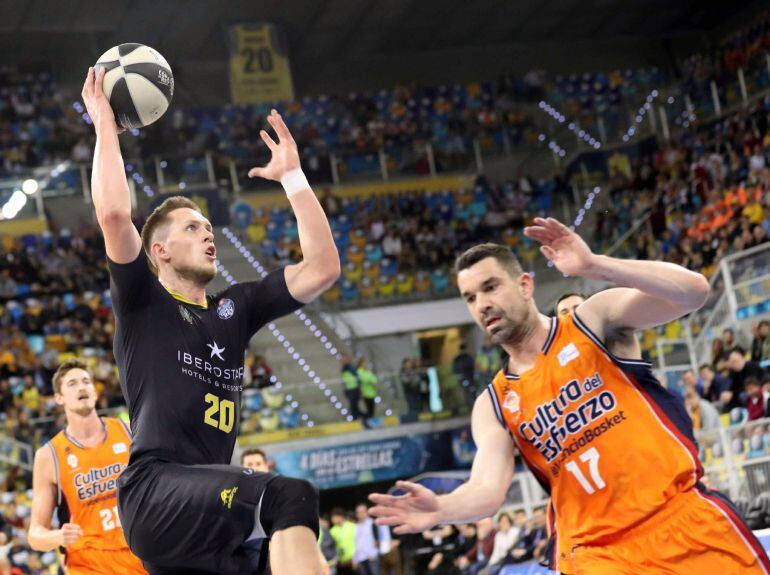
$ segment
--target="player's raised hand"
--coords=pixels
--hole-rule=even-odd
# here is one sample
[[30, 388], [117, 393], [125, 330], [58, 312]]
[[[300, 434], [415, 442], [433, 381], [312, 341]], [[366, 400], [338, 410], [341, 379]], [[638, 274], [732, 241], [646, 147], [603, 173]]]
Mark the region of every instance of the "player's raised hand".
[[113, 127], [119, 133], [123, 133], [125, 129], [117, 125], [114, 113], [111, 107], [110, 103], [103, 90], [103, 82], [106, 69], [102, 66], [96, 74], [93, 67], [90, 67], [81, 93], [87, 111], [97, 133], [105, 126], [109, 128]]
[[554, 218], [535, 218], [533, 226], [525, 227], [524, 231], [525, 235], [541, 243], [540, 251], [548, 259], [562, 272], [571, 276], [585, 276], [589, 273], [595, 257], [588, 246], [579, 235]]
[[405, 493], [405, 495], [397, 496], [382, 494], [370, 494], [369, 499], [376, 505], [369, 509], [369, 514], [376, 519], [377, 525], [386, 525], [392, 527], [395, 534], [417, 533], [434, 526], [440, 522], [438, 498], [435, 493], [423, 486], [415, 483], [399, 481], [395, 485]]
[[74, 523], [64, 523], [61, 528], [61, 546], [66, 547], [70, 546], [77, 542], [78, 539], [83, 536], [83, 532], [79, 525]]
[[282, 118], [274, 108], [266, 119], [273, 128], [278, 138], [277, 144], [265, 130], [260, 130], [260, 136], [270, 150], [272, 155], [270, 162], [264, 167], [254, 167], [248, 173], [249, 178], [259, 177], [280, 182], [282, 176], [289, 171], [300, 168], [300, 160], [297, 146]]

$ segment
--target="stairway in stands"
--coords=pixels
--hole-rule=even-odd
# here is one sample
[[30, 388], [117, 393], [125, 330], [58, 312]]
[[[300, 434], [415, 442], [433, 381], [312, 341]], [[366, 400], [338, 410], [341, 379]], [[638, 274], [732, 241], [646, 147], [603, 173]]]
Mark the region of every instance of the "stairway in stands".
[[[302, 310], [306, 318], [291, 314], [276, 321], [275, 326], [284, 338], [284, 342], [279, 341], [266, 325], [252, 339], [250, 346], [251, 352], [263, 356], [282, 385], [281, 390], [296, 400], [302, 413], [307, 413], [316, 424], [346, 420], [329, 398], [336, 397], [344, 409], [348, 407], [340, 378], [341, 364], [326, 346], [327, 342], [339, 354], [352, 355], [352, 351], [321, 318], [319, 313], [310, 306]], [[220, 228], [215, 233], [218, 257], [221, 264], [238, 282], [259, 280], [259, 275]], [[382, 399], [375, 414], [382, 417], [388, 409], [396, 413], [404, 410], [405, 406], [396, 389], [382, 383], [378, 388]], [[214, 293], [226, 288], [227, 282], [220, 273], [210, 287]], [[330, 392], [328, 397], [308, 373], [313, 372]], [[305, 372], [303, 368], [294, 357], [294, 353], [299, 353], [309, 367], [309, 372]], [[323, 333], [319, 338], [306, 326], [307, 321]], [[285, 346], [285, 341], [290, 341], [290, 347]]]

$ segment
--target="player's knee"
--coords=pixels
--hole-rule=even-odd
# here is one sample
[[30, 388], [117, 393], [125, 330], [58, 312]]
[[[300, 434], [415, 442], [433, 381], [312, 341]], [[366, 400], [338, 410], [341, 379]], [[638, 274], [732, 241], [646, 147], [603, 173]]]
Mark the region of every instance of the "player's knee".
[[317, 537], [319, 533], [319, 494], [317, 488], [309, 481], [281, 476], [276, 476], [268, 485], [266, 496], [273, 498], [275, 511], [271, 532], [273, 533], [290, 527], [301, 526], [307, 527], [313, 531]]

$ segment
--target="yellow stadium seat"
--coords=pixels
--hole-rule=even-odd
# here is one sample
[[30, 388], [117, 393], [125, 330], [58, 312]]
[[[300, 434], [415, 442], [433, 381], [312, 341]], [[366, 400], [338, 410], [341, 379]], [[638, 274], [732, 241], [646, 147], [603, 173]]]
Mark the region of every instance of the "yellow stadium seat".
[[388, 298], [393, 296], [395, 289], [395, 278], [393, 277], [381, 276], [378, 287], [379, 296]]
[[340, 295], [340, 287], [336, 282], [330, 289], [323, 293], [323, 300], [332, 303], [339, 301]]
[[355, 264], [359, 266], [363, 263], [365, 255], [364, 250], [360, 247], [355, 245], [351, 245], [346, 252], [347, 257], [347, 261]]
[[401, 273], [397, 275], [396, 281], [397, 283], [396, 287], [399, 295], [408, 295], [412, 293], [414, 286], [414, 276]]
[[377, 288], [374, 281], [368, 277], [362, 277], [359, 293], [362, 298], [374, 298], [377, 294]]
[[355, 283], [359, 283], [361, 279], [362, 275], [362, 269], [353, 262], [349, 262], [344, 266], [343, 273], [343, 277]]
[[247, 229], [247, 235], [250, 241], [254, 243], [260, 243], [264, 239], [266, 235], [266, 231], [265, 226], [257, 224], [251, 224]]
[[359, 229], [354, 229], [349, 232], [349, 238], [351, 246], [357, 246], [362, 252], [367, 242], [366, 235], [363, 230]]
[[420, 271], [416, 274], [415, 281], [415, 290], [419, 293], [426, 293], [430, 292], [431, 284], [430, 276], [424, 271]]
[[374, 262], [364, 260], [362, 270], [364, 278], [368, 278], [374, 282], [378, 278], [380, 274], [380, 269], [379, 264]]

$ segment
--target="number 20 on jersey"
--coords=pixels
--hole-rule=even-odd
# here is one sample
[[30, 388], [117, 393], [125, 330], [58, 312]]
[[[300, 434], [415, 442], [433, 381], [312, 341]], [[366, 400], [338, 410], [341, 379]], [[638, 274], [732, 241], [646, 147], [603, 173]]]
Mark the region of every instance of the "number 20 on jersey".
[[208, 393], [204, 398], [205, 402], [210, 406], [204, 411], [204, 422], [209, 425], [227, 433], [232, 431], [235, 421], [235, 405], [233, 401], [224, 399], [220, 399], [216, 394]]

